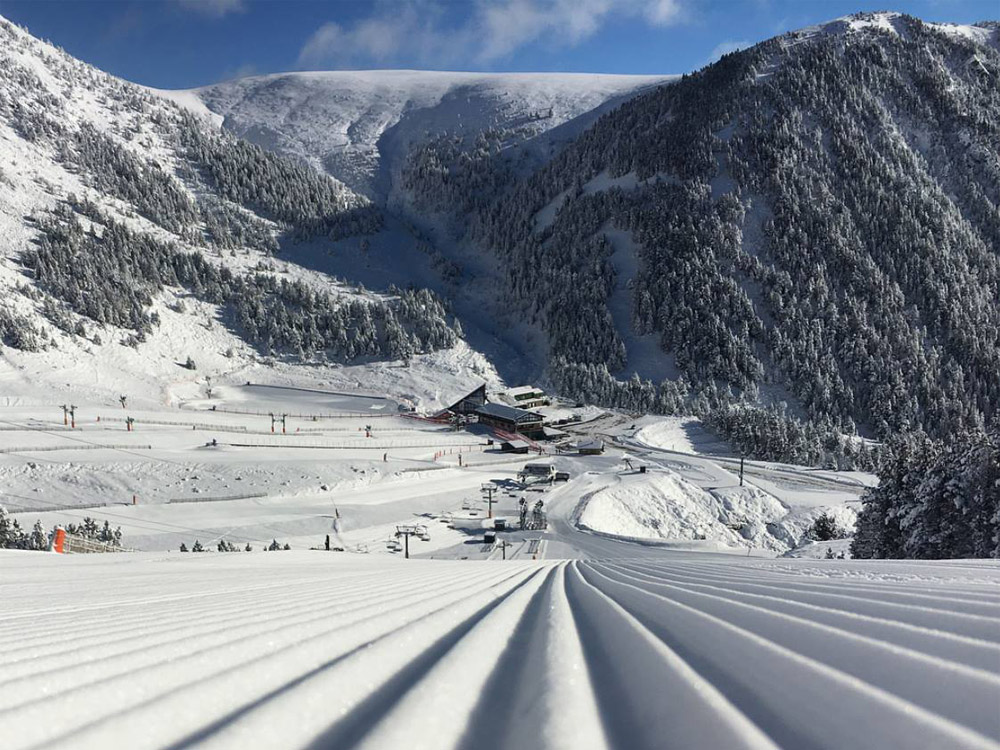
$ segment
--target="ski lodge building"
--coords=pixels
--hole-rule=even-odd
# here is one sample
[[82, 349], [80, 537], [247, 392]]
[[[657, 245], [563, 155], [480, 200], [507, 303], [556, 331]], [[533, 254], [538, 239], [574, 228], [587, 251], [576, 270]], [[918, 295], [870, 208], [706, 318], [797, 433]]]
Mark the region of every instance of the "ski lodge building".
[[530, 437], [544, 437], [543, 418], [542, 414], [495, 403], [486, 403], [474, 411], [480, 423], [508, 433], [517, 433]]
[[[472, 391], [458, 399], [447, 408], [447, 412], [462, 417], [476, 416], [479, 423], [501, 432], [523, 435], [528, 438], [546, 438], [546, 433], [543, 424], [544, 418], [541, 414], [508, 404], [490, 402], [487, 395], [485, 382]], [[543, 391], [527, 386], [506, 392], [501, 398], [517, 400], [511, 393], [523, 394], [520, 403], [536, 404], [548, 402]]]
[[510, 406], [523, 409], [530, 409], [549, 404], [549, 399], [543, 391], [533, 386], [527, 385], [509, 389], [500, 395], [500, 399], [505, 403]]
[[449, 406], [447, 410], [455, 414], [464, 415], [469, 415], [474, 413], [487, 403], [486, 384], [484, 383]]

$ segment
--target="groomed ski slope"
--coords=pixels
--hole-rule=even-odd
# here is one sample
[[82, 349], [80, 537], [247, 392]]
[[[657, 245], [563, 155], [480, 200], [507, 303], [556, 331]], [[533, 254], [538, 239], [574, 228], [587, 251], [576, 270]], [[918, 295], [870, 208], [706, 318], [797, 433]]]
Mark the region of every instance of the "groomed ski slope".
[[0, 720], [4, 748], [575, 748], [1000, 748], [1000, 566], [974, 561], [945, 563], [775, 560], [670, 552], [574, 533], [559, 548], [576, 544], [577, 560], [493, 562], [406, 560], [305, 552], [230, 554], [147, 553], [64, 558], [36, 553], [0, 552]]

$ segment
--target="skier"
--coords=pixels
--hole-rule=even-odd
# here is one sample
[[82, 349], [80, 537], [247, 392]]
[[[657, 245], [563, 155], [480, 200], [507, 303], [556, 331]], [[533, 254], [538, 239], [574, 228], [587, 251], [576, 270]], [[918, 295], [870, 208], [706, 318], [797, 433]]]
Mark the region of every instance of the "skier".
[[325, 538], [325, 549], [326, 551], [330, 551], [330, 537], [328, 533]]

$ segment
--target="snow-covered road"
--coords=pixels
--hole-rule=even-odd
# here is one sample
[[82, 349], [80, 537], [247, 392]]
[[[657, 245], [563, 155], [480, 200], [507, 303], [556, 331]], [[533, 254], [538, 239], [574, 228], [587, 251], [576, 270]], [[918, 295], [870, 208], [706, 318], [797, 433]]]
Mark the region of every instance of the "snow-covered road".
[[504, 748], [974, 748], [1000, 748], [1000, 565], [987, 562], [922, 563], [759, 559], [643, 548], [575, 532], [562, 543], [589, 560], [493, 562], [406, 560], [305, 552], [188, 555], [151, 553], [63, 558], [35, 553], [0, 552], [0, 717], [5, 747]]

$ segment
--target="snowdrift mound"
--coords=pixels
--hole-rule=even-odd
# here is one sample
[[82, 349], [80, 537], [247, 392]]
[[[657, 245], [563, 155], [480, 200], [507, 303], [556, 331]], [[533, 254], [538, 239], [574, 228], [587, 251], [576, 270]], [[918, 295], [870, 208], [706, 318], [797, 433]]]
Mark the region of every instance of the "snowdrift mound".
[[594, 492], [580, 514], [578, 523], [580, 527], [616, 536], [669, 539], [709, 539], [735, 541], [734, 537], [718, 524], [717, 503], [709, 493], [685, 481], [676, 474], [672, 473], [635, 481], [630, 477], [622, 477], [619, 484]]
[[729, 546], [744, 546], [784, 552], [809, 541], [806, 536], [816, 517], [827, 511], [844, 530], [853, 530], [855, 511], [844, 507], [827, 507], [790, 510], [772, 495], [756, 487], [723, 487], [710, 490], [703, 489], [668, 470], [649, 474], [617, 476], [614, 484], [598, 489], [586, 497], [577, 512], [577, 527], [604, 535], [626, 538], [652, 540], [702, 540], [719, 542]]

